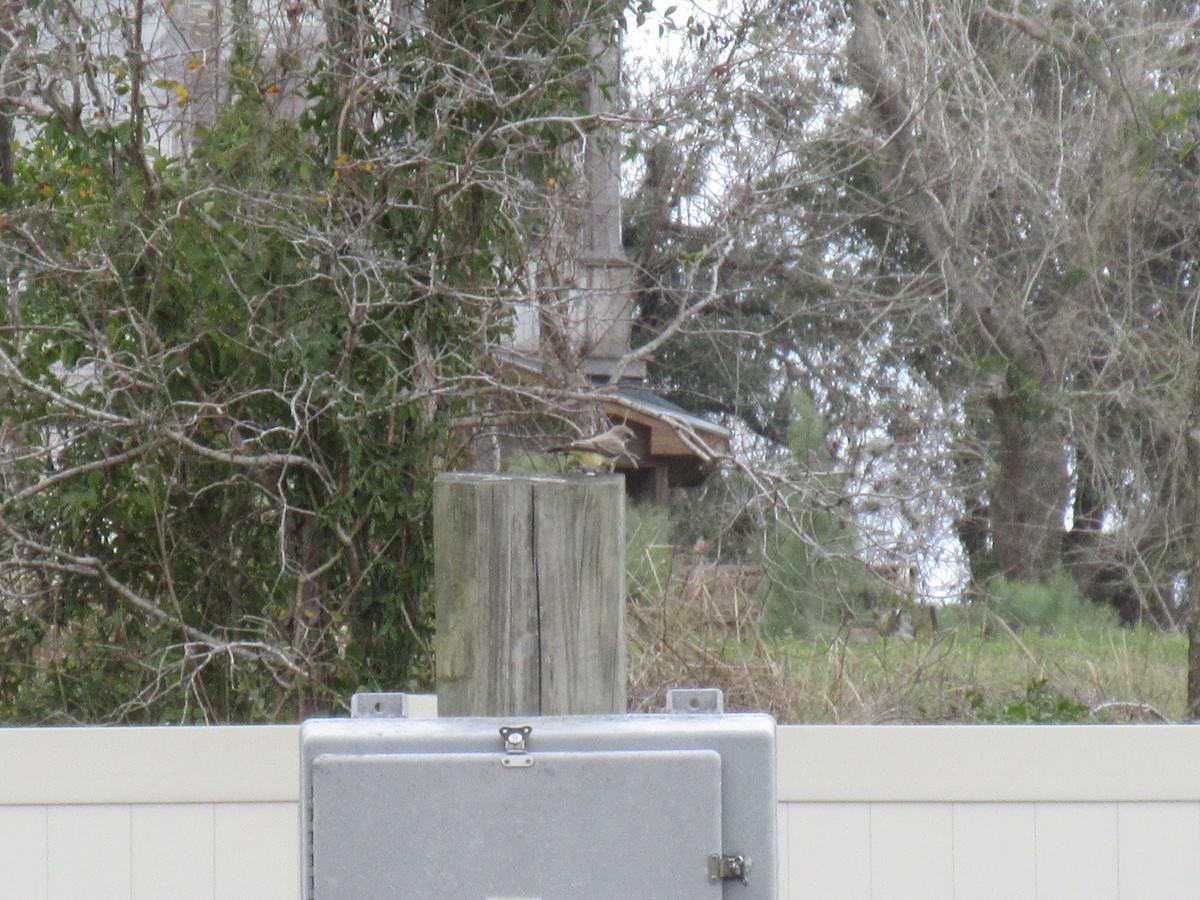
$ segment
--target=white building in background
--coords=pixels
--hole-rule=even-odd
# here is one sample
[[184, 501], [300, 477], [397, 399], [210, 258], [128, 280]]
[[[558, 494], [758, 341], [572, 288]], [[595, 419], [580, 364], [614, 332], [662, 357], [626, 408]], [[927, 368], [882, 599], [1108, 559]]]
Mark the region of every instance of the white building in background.
[[[298, 119], [308, 102], [303, 92], [326, 34], [319, 0], [144, 0], [139, 20], [137, 0], [49, 0], [18, 15], [38, 28], [30, 88], [60, 115], [119, 122], [128, 120], [133, 67], [138, 66], [149, 142], [165, 158], [186, 157], [196, 129], [213, 126], [220, 102], [230, 95], [239, 52], [253, 54], [240, 77], [250, 76], [266, 108], [279, 118]], [[565, 364], [575, 368], [568, 380], [577, 391], [604, 386], [603, 415], [632, 426], [638, 434], [634, 456], [620, 464], [632, 494], [664, 502], [671, 486], [700, 484], [716, 458], [727, 451], [729, 432], [662, 400], [644, 383], [648, 358], [631, 356], [634, 274], [622, 248], [619, 182], [619, 145], [610, 128], [587, 125], [576, 160], [582, 176], [554, 202], [562, 203], [559, 233], [542, 249], [537, 268], [554, 283], [532, 288], [528, 299], [513, 304], [506, 359], [520, 376], [536, 383]], [[612, 102], [600, 84], [618, 80], [619, 54], [615, 45], [601, 54], [602, 69], [593, 75], [589, 99], [589, 115], [604, 122], [614, 120]], [[419, 10], [404, 0], [383, 0], [380, 13], [405, 27], [419, 20]]]
[[34, 112], [41, 108], [67, 118], [77, 115], [89, 124], [107, 119], [115, 124], [127, 119], [133, 66], [142, 66], [141, 88], [150, 141], [166, 157], [186, 155], [189, 134], [198, 126], [211, 126], [217, 102], [228, 92], [230, 67], [239, 46], [252, 54], [256, 85], [267, 108], [281, 117], [297, 118], [304, 106], [303, 88], [325, 32], [316, 0], [246, 0], [247, 13], [239, 17], [231, 0], [144, 0], [140, 19], [136, 0], [48, 0], [37, 7], [27, 6], [15, 15], [15, 31], [24, 36], [16, 52], [33, 60], [20, 77], [23, 83], [8, 85], [9, 96], [34, 96]]

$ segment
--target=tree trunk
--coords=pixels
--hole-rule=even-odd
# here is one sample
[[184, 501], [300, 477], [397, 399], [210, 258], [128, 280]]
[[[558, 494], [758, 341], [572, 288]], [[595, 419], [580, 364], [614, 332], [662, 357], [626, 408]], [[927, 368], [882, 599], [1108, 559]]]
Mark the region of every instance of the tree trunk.
[[1070, 499], [1066, 441], [1061, 428], [1052, 420], [1022, 418], [1010, 401], [1007, 405], [993, 404], [999, 435], [996, 476], [990, 490], [990, 511], [992, 548], [1000, 574], [1009, 579], [1027, 581], [1046, 580], [1063, 561], [1064, 514]]
[[1191, 551], [1192, 559], [1189, 574], [1189, 602], [1187, 632], [1188, 640], [1188, 657], [1186, 682], [1187, 716], [1189, 721], [1200, 721], [1200, 616], [1198, 612], [1200, 608], [1200, 529], [1194, 521], [1192, 525]]
[[920, 109], [910, 99], [889, 54], [885, 22], [869, 0], [854, 0], [851, 7], [855, 30], [847, 48], [859, 82], [880, 125], [883, 139], [880, 155], [889, 196], [940, 273], [950, 305], [946, 316], [969, 322], [971, 344], [977, 348], [976, 364], [986, 357], [1002, 360], [1007, 373], [1018, 373], [1024, 389], [1017, 391], [1000, 372], [989, 401], [994, 431], [990, 449], [997, 468], [988, 487], [991, 549], [1001, 575], [1020, 580], [1044, 580], [1062, 561], [1064, 521], [1070, 498], [1065, 430], [1053, 413], [1060, 378], [1053, 355], [1047, 353], [1034, 323], [1028, 318], [1024, 297], [989, 279], [979, 264], [979, 249], [964, 241], [957, 222], [946, 213], [955, 206], [953, 191], [966, 189], [942, 177], [938, 170], [946, 150], [932, 145], [919, 127]]
[[1186, 684], [1187, 717], [1194, 722], [1200, 720], [1200, 365], [1193, 374], [1192, 406], [1186, 439], [1191, 497], [1190, 521], [1188, 525], [1188, 601], [1186, 615], [1188, 643], [1188, 658]]
[[[17, 5], [16, 0], [4, 0], [0, 6], [0, 72], [8, 74], [0, 80], [0, 184], [9, 188], [13, 187], [15, 172], [14, 132], [9, 82], [17, 78], [18, 61], [11, 57], [11, 48], [17, 44], [14, 24]], [[16, 287], [18, 279], [7, 264], [0, 271], [0, 275], [7, 299], [0, 314], [11, 333], [15, 333], [21, 322], [20, 292]], [[0, 447], [6, 460], [10, 457], [10, 447], [17, 443], [15, 432], [18, 428], [12, 416], [6, 415], [0, 422]], [[0, 488], [10, 495], [17, 489], [14, 481], [15, 467], [6, 463], [0, 467]]]

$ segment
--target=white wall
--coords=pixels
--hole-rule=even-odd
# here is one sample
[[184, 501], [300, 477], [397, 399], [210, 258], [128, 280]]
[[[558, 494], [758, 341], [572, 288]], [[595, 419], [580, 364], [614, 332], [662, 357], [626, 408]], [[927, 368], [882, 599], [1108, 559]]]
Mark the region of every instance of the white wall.
[[1080, 726], [838, 727], [781, 727], [779, 734], [781, 889], [783, 897], [844, 898], [1013, 898], [1163, 900], [1200, 897], [1200, 728], [1189, 726]]
[[[914, 727], [791, 726], [779, 728], [781, 898], [913, 898], [1035, 898], [1096, 900], [1200, 897], [1200, 726]], [[0, 898], [16, 900], [131, 898], [161, 900], [294, 900], [298, 895], [298, 729], [294, 726], [197, 728], [0, 729]]]
[[298, 730], [294, 725], [265, 727], [0, 729], [0, 898], [7, 900], [105, 900], [109, 898], [157, 900], [236, 900], [295, 900], [299, 893]]

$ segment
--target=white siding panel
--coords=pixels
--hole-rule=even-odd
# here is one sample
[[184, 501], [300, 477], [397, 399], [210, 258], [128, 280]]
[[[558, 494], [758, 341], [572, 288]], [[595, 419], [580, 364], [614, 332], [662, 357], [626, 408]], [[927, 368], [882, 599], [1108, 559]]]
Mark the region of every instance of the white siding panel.
[[950, 900], [954, 897], [953, 874], [953, 833], [952, 808], [949, 804], [927, 803], [886, 803], [871, 805], [871, 897], [875, 900]]
[[300, 878], [300, 839], [298, 806], [294, 803], [272, 803], [268, 804], [224, 804], [216, 807], [215, 871], [217, 900], [277, 900], [295, 900], [299, 896]]
[[299, 730], [297, 725], [249, 726], [5, 728], [0, 736], [0, 772], [21, 772], [22, 778], [0, 778], [0, 804], [97, 804], [247, 802], [297, 801], [299, 780]]
[[1077, 897], [1092, 900], [1119, 900], [1117, 804], [1111, 803], [1036, 804], [1036, 841], [1037, 897], [1043, 900], [1072, 900]]
[[130, 897], [131, 841], [131, 807], [127, 805], [110, 805], [90, 806], [61, 805], [50, 807], [47, 814], [48, 860], [48, 899], [56, 900], [126, 900]]
[[[1054, 725], [1050, 726], [918, 725], [881, 726], [803, 725], [778, 728], [779, 797], [787, 801], [942, 802], [1101, 801], [1200, 800], [1200, 766], [1195, 765], [1200, 729], [1194, 725]], [[1131, 760], [1152, 760], [1154, 765], [1130, 765]]]
[[0, 807], [0, 898], [45, 898], [47, 889], [47, 812], [45, 807], [37, 806]]
[[787, 804], [776, 804], [777, 846], [777, 881], [780, 900], [786, 900], [791, 896], [786, 855], [786, 850], [789, 845], [788, 830], [789, 813]]
[[[997, 898], [1044, 900], [1167, 900], [1200, 895], [1200, 728], [1193, 726], [955, 728], [825, 727], [780, 727], [780, 881], [783, 900], [990, 900]], [[0, 900], [200, 900], [294, 900], [299, 894], [298, 742], [295, 726], [219, 728], [0, 729]], [[1131, 765], [1129, 759], [1155, 759], [1154, 767]]]
[[867, 803], [786, 804], [787, 829], [780, 833], [780, 854], [782, 865], [787, 874], [788, 892], [782, 896], [796, 899], [819, 898], [823, 900], [868, 900], [871, 896], [871, 810]]
[[1035, 845], [1035, 810], [1033, 804], [965, 803], [953, 806], [953, 844], [955, 897], [971, 900], [1030, 900], [1036, 896]]
[[1187, 885], [1200, 892], [1200, 805], [1192, 803], [1123, 803], [1118, 806], [1120, 896], [1126, 900], [1177, 900], [1181, 886]]
[[132, 866], [131, 871], [132, 900], [214, 900], [214, 810], [212, 805], [203, 804], [155, 805], [133, 806], [131, 824]]

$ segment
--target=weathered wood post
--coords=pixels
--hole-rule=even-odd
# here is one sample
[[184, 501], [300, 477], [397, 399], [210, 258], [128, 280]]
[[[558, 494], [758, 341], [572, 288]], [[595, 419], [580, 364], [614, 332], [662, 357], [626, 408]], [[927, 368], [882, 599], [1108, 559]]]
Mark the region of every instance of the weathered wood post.
[[438, 700], [440, 715], [512, 715], [590, 714], [626, 711], [624, 519], [624, 478], [618, 475], [528, 476], [451, 473], [437, 477], [434, 487], [434, 540], [437, 631], [435, 641]]

